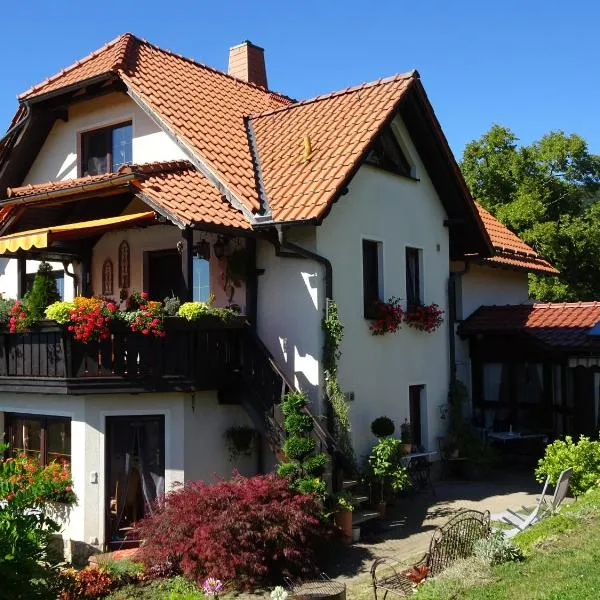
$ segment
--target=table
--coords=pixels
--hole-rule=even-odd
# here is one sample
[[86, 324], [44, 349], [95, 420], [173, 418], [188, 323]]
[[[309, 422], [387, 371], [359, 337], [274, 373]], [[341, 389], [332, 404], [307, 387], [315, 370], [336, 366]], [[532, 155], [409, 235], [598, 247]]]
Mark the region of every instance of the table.
[[414, 488], [422, 489], [429, 486], [435, 495], [435, 492], [431, 480], [431, 463], [430, 458], [437, 454], [437, 452], [414, 452], [403, 456], [402, 459], [403, 466], [407, 469], [409, 477]]

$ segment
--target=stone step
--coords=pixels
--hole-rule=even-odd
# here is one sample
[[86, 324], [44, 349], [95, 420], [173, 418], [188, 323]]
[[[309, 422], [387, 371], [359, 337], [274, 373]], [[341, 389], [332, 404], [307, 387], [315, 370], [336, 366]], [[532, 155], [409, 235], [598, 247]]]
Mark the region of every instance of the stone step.
[[356, 486], [359, 482], [356, 480], [344, 480], [342, 483], [342, 488], [345, 489], [351, 489], [351, 488]]
[[367, 510], [363, 510], [353, 511], [352, 516], [352, 525], [355, 526], [380, 517], [379, 511]]

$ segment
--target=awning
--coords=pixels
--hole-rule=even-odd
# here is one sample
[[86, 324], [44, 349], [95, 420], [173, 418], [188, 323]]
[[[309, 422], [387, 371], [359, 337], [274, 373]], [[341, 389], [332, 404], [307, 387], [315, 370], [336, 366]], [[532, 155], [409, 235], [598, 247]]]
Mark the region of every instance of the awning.
[[62, 225], [16, 233], [8, 236], [0, 237], [0, 254], [13, 253], [19, 250], [28, 250], [34, 247], [40, 249], [47, 248], [55, 241], [74, 239], [98, 235], [111, 230], [155, 219], [155, 212], [151, 212], [138, 213], [90, 221]]

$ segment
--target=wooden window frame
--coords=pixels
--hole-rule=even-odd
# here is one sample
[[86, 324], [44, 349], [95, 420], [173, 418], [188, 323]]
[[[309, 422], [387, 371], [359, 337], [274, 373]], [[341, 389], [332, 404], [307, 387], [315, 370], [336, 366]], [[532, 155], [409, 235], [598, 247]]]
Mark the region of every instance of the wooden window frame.
[[[21, 419], [31, 420], [40, 422], [41, 435], [40, 444], [40, 464], [44, 466], [48, 465], [47, 430], [49, 421], [62, 421], [67, 423], [70, 428], [72, 421], [71, 417], [22, 413], [7, 412], [4, 414], [6, 435], [8, 436], [8, 454], [12, 456], [14, 449], [12, 443], [14, 422]], [[69, 450], [69, 460], [72, 456], [72, 447]]]
[[[421, 250], [415, 247], [405, 246], [405, 273], [406, 295], [407, 309], [409, 310], [424, 304], [422, 289], [422, 278], [421, 255]], [[412, 279], [412, 275], [409, 270], [409, 261], [411, 264], [413, 260], [416, 267], [414, 285], [409, 285], [409, 281]]]
[[[365, 319], [374, 319], [378, 318], [377, 310], [375, 304], [378, 301], [383, 301], [382, 295], [383, 283], [383, 271], [382, 267], [383, 255], [383, 242], [371, 239], [363, 238], [361, 247], [362, 255], [363, 298], [363, 310]], [[370, 246], [375, 249], [375, 269], [371, 273], [368, 258], [364, 250]], [[376, 293], [374, 293], [372, 288], [376, 288]]]
[[87, 130], [80, 133], [80, 150], [78, 164], [78, 177], [84, 177], [84, 166], [86, 162], [85, 142], [85, 138], [93, 135], [104, 134], [107, 139], [107, 151], [106, 156], [108, 169], [106, 173], [112, 173], [114, 168], [113, 159], [113, 131], [116, 129], [127, 126], [132, 126], [132, 143], [133, 141], [133, 121], [131, 120], [126, 121], [106, 126], [94, 129]]

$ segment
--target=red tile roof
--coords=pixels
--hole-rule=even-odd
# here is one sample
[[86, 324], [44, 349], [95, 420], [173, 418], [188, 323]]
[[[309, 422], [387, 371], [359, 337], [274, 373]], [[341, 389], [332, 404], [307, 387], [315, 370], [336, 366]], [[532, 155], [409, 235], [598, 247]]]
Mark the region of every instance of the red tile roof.
[[257, 155], [262, 175], [263, 190], [275, 220], [287, 221], [317, 218], [322, 215], [369, 144], [377, 134], [382, 124], [395, 109], [417, 75], [410, 73], [340, 91], [250, 118], [256, 142]]
[[587, 335], [588, 331], [600, 321], [600, 302], [582, 302], [578, 303], [563, 303], [497, 306], [482, 306], [463, 322], [458, 330], [460, 334], [466, 336], [478, 334], [526, 334], [549, 346], [569, 348], [584, 347], [594, 343]]
[[504, 266], [516, 269], [545, 274], [558, 274], [559, 271], [498, 220], [488, 211], [476, 202], [477, 209], [494, 247], [495, 256], [481, 260], [486, 264]]
[[[241, 211], [236, 210], [208, 180], [187, 161], [171, 161], [127, 166], [114, 173], [68, 180], [31, 185], [6, 190], [9, 199], [20, 200], [43, 201], [48, 193], [69, 195], [74, 192], [85, 191], [96, 186], [108, 187], [120, 181], [125, 185], [131, 185], [142, 193], [152, 202], [161, 207], [177, 221], [185, 225], [200, 223], [245, 229], [250, 228], [250, 224]], [[0, 209], [0, 222], [4, 217]]]

